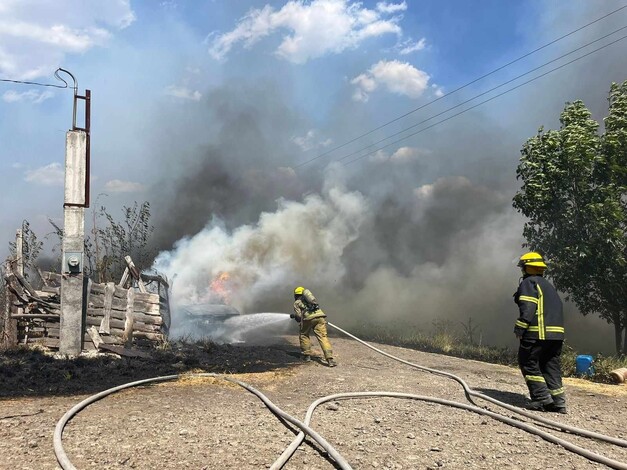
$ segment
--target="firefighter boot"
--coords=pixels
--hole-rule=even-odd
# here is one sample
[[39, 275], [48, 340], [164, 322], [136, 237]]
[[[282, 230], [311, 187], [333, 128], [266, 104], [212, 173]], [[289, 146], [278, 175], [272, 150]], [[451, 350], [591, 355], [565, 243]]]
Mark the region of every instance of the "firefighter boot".
[[327, 361], [329, 367], [336, 367], [337, 365], [336, 361], [332, 358], [328, 358]]
[[544, 405], [543, 410], [549, 412], [553, 412], [563, 414], [567, 414], [567, 411], [565, 406], [559, 406], [554, 403], [550, 403], [552, 404]]
[[526, 409], [534, 411], [546, 411], [546, 407], [553, 405], [553, 400], [549, 397], [550, 398], [539, 400], [531, 400], [529, 404], [526, 407]]
[[311, 355], [303, 355], [302, 357], [302, 361], [306, 363], [307, 363], [311, 362], [312, 358], [311, 360]]

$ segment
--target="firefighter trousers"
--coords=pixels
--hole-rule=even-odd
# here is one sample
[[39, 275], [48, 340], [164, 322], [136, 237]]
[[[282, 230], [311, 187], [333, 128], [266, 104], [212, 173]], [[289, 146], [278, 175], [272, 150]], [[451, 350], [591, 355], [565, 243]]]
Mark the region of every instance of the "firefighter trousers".
[[310, 335], [312, 330], [319, 343], [326, 360], [333, 358], [333, 354], [331, 345], [327, 335], [327, 323], [325, 317], [319, 317], [314, 319], [306, 320], [303, 319], [300, 323], [300, 330], [299, 339], [301, 351], [304, 356], [311, 356], [312, 353]]
[[545, 340], [521, 339], [518, 354], [518, 363], [529, 390], [531, 401], [545, 404], [553, 404], [560, 408], [566, 406], [564, 389], [562, 383], [561, 363], [560, 359], [563, 341], [559, 340]]

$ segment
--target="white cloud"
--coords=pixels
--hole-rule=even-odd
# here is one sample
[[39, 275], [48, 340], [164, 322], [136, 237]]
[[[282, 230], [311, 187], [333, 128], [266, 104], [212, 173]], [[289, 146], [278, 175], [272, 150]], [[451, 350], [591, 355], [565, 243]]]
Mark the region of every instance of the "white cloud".
[[422, 37], [419, 41], [415, 42], [412, 40], [407, 40], [397, 45], [398, 53], [402, 55], [407, 55], [413, 52], [424, 50], [426, 46], [426, 39]]
[[102, 46], [110, 39], [113, 30], [127, 28], [136, 18], [130, 6], [130, 0], [65, 0], [61, 2], [43, 2], [39, 0], [2, 0], [0, 26], [0, 74], [19, 79], [30, 79], [49, 74], [63, 61], [66, 54], [83, 53], [96, 46]]
[[307, 151], [319, 147], [327, 147], [332, 144], [332, 139], [328, 138], [329, 139], [320, 140], [317, 135], [317, 130], [311, 129], [303, 136], [298, 136], [292, 137], [292, 141], [304, 151]]
[[51, 163], [51, 164], [32, 170], [27, 171], [25, 177], [25, 181], [46, 186], [62, 186], [64, 183], [64, 169], [60, 163]]
[[407, 5], [405, 1], [401, 2], [403, 3], [398, 4], [386, 2], [378, 2], [376, 6], [377, 10], [384, 13], [393, 13], [401, 11], [405, 11], [407, 9]]
[[212, 32], [209, 52], [215, 59], [224, 59], [234, 46], [241, 42], [245, 48], [250, 47], [261, 39], [279, 31], [288, 30], [275, 52], [280, 57], [294, 63], [304, 63], [311, 59], [357, 47], [364, 40], [390, 33], [400, 35], [402, 31], [398, 23], [401, 18], [389, 15], [407, 8], [405, 2], [399, 4], [380, 2], [375, 10], [364, 8], [361, 2], [350, 2], [346, 0], [316, 0], [306, 3], [301, 0], [290, 0], [277, 12], [269, 4], [260, 9], [252, 9], [241, 19], [233, 30], [220, 35]]
[[192, 90], [184, 86], [171, 85], [165, 88], [165, 94], [178, 98], [190, 100], [194, 101], [198, 101], [202, 98], [202, 94], [197, 90], [192, 91]]
[[431, 150], [405, 146], [399, 148], [393, 153], [391, 155], [387, 152], [383, 150], [378, 150], [377, 152], [370, 156], [369, 160], [374, 162], [381, 163], [389, 162], [396, 163], [403, 163], [413, 161], [423, 156], [427, 156], [432, 153]]
[[408, 63], [395, 60], [391, 61], [382, 60], [371, 67], [369, 71], [354, 78], [351, 83], [357, 86], [353, 96], [354, 101], [368, 101], [370, 93], [376, 90], [379, 86], [383, 86], [390, 92], [415, 98], [420, 97], [428, 86], [430, 77], [427, 73], [416, 68]]
[[115, 179], [108, 181], [105, 185], [105, 190], [107, 191], [119, 193], [126, 192], [137, 192], [145, 190], [145, 186], [140, 183]]
[[9, 90], [2, 95], [2, 99], [7, 103], [11, 103], [23, 101], [29, 101], [35, 104], [38, 104], [54, 96], [53, 92], [48, 90], [40, 92], [35, 90], [30, 90], [23, 92], [17, 92], [13, 90]]
[[423, 155], [427, 155], [431, 152], [425, 150], [413, 147], [400, 147], [391, 155], [390, 159], [391, 161], [404, 162], [414, 160]]
[[437, 98], [444, 96], [444, 89], [436, 84], [432, 84], [431, 87], [436, 97], [439, 97]]

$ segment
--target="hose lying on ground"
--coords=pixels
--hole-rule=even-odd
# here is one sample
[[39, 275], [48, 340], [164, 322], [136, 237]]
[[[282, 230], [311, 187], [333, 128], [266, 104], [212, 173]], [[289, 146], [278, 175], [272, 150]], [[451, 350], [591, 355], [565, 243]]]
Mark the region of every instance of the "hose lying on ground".
[[[320, 398], [309, 406], [304, 424], [283, 411], [271, 402], [267, 397], [250, 385], [229, 377], [212, 373], [204, 373], [188, 375], [184, 377], [213, 377], [225, 380], [241, 386], [257, 396], [277, 416], [299, 428], [301, 431], [270, 469], [280, 469], [288, 460], [307, 434], [324, 449], [342, 470], [350, 470], [351, 466], [325, 439], [308, 426], [316, 406], [331, 400], [370, 397], [386, 397], [415, 399], [450, 406], [484, 415], [534, 434], [548, 441], [559, 445], [592, 461], [598, 462], [619, 470], [627, 470], [627, 464], [609, 458], [595, 453], [552, 435], [531, 425], [476, 406], [471, 397], [484, 399], [494, 404], [560, 430], [572, 432], [586, 437], [590, 437], [627, 448], [627, 441], [563, 424], [538, 416], [475, 391], [470, 388], [463, 379], [453, 374], [411, 363], [390, 354], [367, 343], [333, 324], [329, 323], [330, 326], [381, 354], [392, 359], [423, 371], [453, 379], [462, 385], [465, 395], [472, 405], [432, 397], [392, 392], [362, 392], [338, 394]], [[109, 389], [87, 398], [68, 411], [56, 425], [53, 441], [56, 457], [63, 470], [76, 470], [62, 447], [62, 433], [67, 422], [81, 410], [98, 400], [118, 391], [135, 386], [178, 379], [183, 376], [169, 375], [128, 383]]]
[[114, 387], [89, 397], [79, 403], [69, 410], [57, 423], [53, 438], [54, 449], [57, 460], [63, 470], [76, 470], [75, 466], [70, 461], [62, 445], [62, 436], [65, 425], [80, 411], [89, 405], [107, 396], [124, 389], [146, 384], [169, 381], [185, 377], [213, 377], [234, 383], [254, 394], [277, 416], [299, 428], [302, 432], [307, 434], [323, 448], [342, 470], [353, 470], [347, 461], [321, 436], [317, 432], [285, 412], [275, 405], [264, 395], [253, 387], [241, 381], [223, 375], [212, 373], [200, 373], [181, 376], [175, 375], [163, 376], [141, 380]]
[[[432, 397], [403, 393], [382, 391], [384, 392], [365, 392], [341, 393], [327, 396], [319, 399], [312, 403], [308, 409], [304, 422], [305, 425], [309, 425], [314, 412], [319, 405], [329, 401], [344, 399], [379, 397], [400, 398], [419, 400], [453, 407], [469, 411], [495, 419], [509, 425], [528, 432], [548, 441], [559, 445], [570, 451], [580, 455], [592, 461], [598, 462], [618, 470], [627, 470], [627, 464], [595, 453], [528, 424], [473, 405]], [[301, 431], [270, 468], [270, 470], [279, 470], [285, 465], [304, 439], [305, 434]]]
[[465, 381], [459, 377], [450, 373], [412, 363], [392, 355], [366, 342], [337, 326], [329, 322], [328, 325], [369, 348], [387, 357], [417, 369], [441, 376], [451, 378], [462, 385], [465, 395], [471, 403], [476, 404], [471, 397], [479, 398], [543, 424], [551, 426], [559, 430], [573, 433], [585, 437], [592, 438], [623, 447], [627, 447], [627, 440], [621, 439], [572, 426], [551, 420], [530, 412], [521, 408], [508, 404], [471, 389]]

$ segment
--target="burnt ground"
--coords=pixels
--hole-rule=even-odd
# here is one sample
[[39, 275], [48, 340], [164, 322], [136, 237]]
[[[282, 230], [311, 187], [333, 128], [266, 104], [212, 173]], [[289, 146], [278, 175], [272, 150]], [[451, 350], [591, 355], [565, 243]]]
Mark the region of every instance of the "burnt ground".
[[[55, 424], [65, 412], [88, 395], [119, 384], [144, 378], [190, 371], [232, 372], [267, 395], [275, 404], [301, 420], [310, 402], [327, 394], [356, 391], [399, 391], [465, 401], [459, 386], [451, 380], [426, 374], [392, 361], [348, 339], [331, 337], [340, 365], [329, 369], [320, 361], [307, 364], [299, 363], [296, 337], [280, 337], [267, 346], [219, 346], [209, 343], [155, 352], [153, 359], [85, 358], [72, 361], [52, 358], [39, 352], [10, 352], [0, 357], [0, 469], [56, 469], [52, 440]], [[172, 468], [195, 469], [249, 469], [268, 468], [294, 436], [255, 396], [240, 387], [213, 379], [187, 378], [177, 381], [131, 389], [109, 396], [80, 412], [66, 427], [63, 442], [68, 455], [77, 468], [136, 469]], [[408, 469], [465, 468], [586, 469], [603, 467], [522, 431], [469, 412], [423, 402], [387, 398], [347, 400], [320, 406], [311, 424], [356, 468]], [[627, 387], [594, 384], [576, 379], [566, 379], [569, 415], [551, 415], [553, 419], [627, 439]], [[381, 348], [407, 360], [460, 375], [473, 387], [515, 405], [524, 405], [526, 389], [517, 369], [385, 345]], [[333, 465], [316, 445], [307, 441], [284, 468], [291, 469], [334, 469]], [[627, 462], [627, 450], [569, 435], [554, 432], [564, 438], [615, 459]]]

